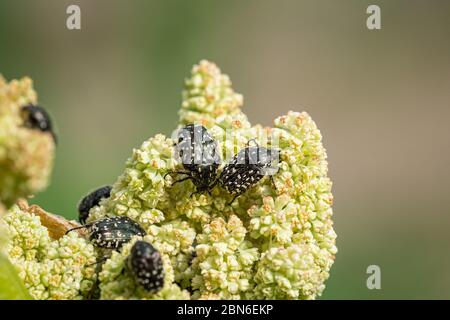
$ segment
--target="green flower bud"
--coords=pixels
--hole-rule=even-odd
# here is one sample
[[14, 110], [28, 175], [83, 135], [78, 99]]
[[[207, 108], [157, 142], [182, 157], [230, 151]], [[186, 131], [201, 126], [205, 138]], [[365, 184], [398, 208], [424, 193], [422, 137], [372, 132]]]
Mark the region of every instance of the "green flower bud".
[[233, 116], [241, 113], [240, 108], [243, 103], [243, 99], [242, 95], [235, 93], [231, 87], [231, 82], [228, 76], [221, 73], [220, 69], [213, 63], [204, 60], [193, 67], [191, 77], [185, 81], [185, 88], [182, 94], [183, 100], [179, 114], [180, 116], [180, 124], [184, 125], [192, 123], [200, 123], [207, 127], [211, 127], [217, 123], [228, 122], [221, 117]]
[[96, 254], [93, 246], [83, 238], [79, 237], [75, 231], [55, 240], [50, 238], [48, 229], [42, 225], [39, 217], [14, 205], [4, 218], [4, 222], [9, 236], [9, 241], [5, 248], [6, 253], [32, 297], [36, 299], [81, 299], [87, 297], [95, 282], [96, 278], [95, 268]]
[[285, 247], [273, 247], [269, 249], [262, 254], [261, 259], [258, 263], [255, 278], [256, 285], [255, 290], [255, 296], [259, 299], [313, 299], [322, 292], [325, 287], [324, 282], [328, 277], [328, 271], [318, 261], [324, 254], [318, 246], [313, 244], [303, 245], [292, 244]]
[[195, 282], [193, 279], [194, 298], [204, 299], [211, 295], [223, 299], [237, 299], [246, 298], [252, 288], [253, 266], [259, 257], [258, 249], [244, 239], [247, 232], [242, 221], [235, 215], [229, 218], [227, 222], [222, 218], [216, 218], [209, 224], [203, 225], [203, 232], [197, 236], [198, 243], [196, 250], [197, 256], [193, 261], [195, 277]]

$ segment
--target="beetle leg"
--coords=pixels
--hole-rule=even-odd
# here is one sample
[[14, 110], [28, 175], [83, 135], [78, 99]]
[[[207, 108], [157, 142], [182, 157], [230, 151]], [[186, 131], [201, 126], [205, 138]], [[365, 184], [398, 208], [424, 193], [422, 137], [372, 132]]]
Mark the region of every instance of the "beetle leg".
[[219, 178], [216, 178], [214, 182], [208, 187], [208, 192], [210, 192], [210, 190], [214, 189], [214, 187], [218, 184], [219, 180]]
[[177, 183], [190, 179], [192, 179], [192, 177], [190, 176], [183, 178], [179, 180], [173, 182], [172, 185], [172, 186], [176, 184]]
[[231, 202], [228, 203], [228, 205], [232, 205], [232, 204], [239, 195], [238, 193], [237, 195], [235, 195]]
[[109, 257], [108, 256], [104, 256], [100, 258], [100, 259], [93, 263], [88, 264], [87, 266], [97, 265], [101, 264], [106, 261]]
[[194, 191], [196, 192], [191, 193], [190, 198], [192, 198], [195, 194], [199, 194], [201, 192], [198, 191]]
[[274, 180], [273, 175], [271, 175], [269, 176], [272, 184], [276, 192], [277, 191], [278, 191], [277, 187]]
[[176, 173], [174, 174], [181, 174], [190, 175], [190, 172], [188, 171], [170, 171], [166, 173], [163, 178], [165, 179], [168, 175]]

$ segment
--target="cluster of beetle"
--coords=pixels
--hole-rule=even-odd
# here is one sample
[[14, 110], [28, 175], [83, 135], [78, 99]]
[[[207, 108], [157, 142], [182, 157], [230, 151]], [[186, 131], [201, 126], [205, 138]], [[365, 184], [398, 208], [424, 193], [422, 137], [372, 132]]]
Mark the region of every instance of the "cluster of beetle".
[[[184, 171], [176, 171], [173, 173], [183, 174], [187, 176], [174, 182], [177, 183], [187, 180], [191, 180], [197, 189], [195, 193], [209, 192], [218, 184], [222, 185], [234, 197], [230, 204], [240, 195], [264, 177], [269, 172], [277, 169], [271, 165], [274, 161], [279, 160], [279, 150], [275, 149], [268, 149], [257, 145], [253, 147], [248, 146], [238, 152], [232, 160], [225, 167], [217, 178], [217, 171], [221, 160], [217, 143], [208, 132], [206, 128], [201, 125], [190, 124], [178, 131], [177, 154], [183, 165]], [[26, 127], [50, 133], [56, 143], [57, 139], [48, 113], [41, 107], [33, 105], [27, 105], [22, 108], [22, 113], [24, 116], [24, 123]], [[89, 197], [103, 198], [105, 192], [109, 194], [110, 190], [100, 188]], [[81, 223], [86, 219], [82, 217]]]
[[185, 170], [183, 171], [175, 171], [175, 173], [187, 176], [174, 182], [176, 183], [191, 179], [196, 188], [196, 193], [209, 192], [217, 185], [221, 185], [234, 197], [230, 204], [232, 204], [237, 197], [254, 185], [265, 176], [270, 174], [279, 168], [273, 166], [274, 162], [279, 161], [280, 150], [276, 149], [268, 149], [257, 145], [252, 147], [248, 145], [237, 153], [231, 161], [225, 165], [220, 175], [217, 173], [221, 160], [217, 143], [208, 132], [206, 128], [201, 125], [188, 124], [178, 132], [177, 153]]
[[[184, 174], [184, 178], [175, 181], [174, 184], [187, 180], [191, 180], [196, 188], [195, 193], [210, 192], [216, 185], [220, 185], [228, 191], [234, 197], [230, 204], [239, 196], [265, 176], [278, 169], [272, 166], [274, 162], [279, 160], [279, 150], [260, 147], [247, 147], [239, 151], [229, 163], [225, 165], [220, 175], [218, 175], [218, 169], [221, 161], [217, 143], [204, 126], [191, 124], [181, 129], [178, 133], [178, 140], [176, 144], [177, 155], [181, 160], [184, 170], [167, 173]], [[98, 189], [83, 198], [78, 207], [79, 215], [79, 220], [82, 226], [68, 230], [67, 232], [82, 228], [88, 229], [89, 239], [97, 248], [118, 250], [135, 236], [145, 236], [146, 232], [141, 226], [128, 217], [108, 217], [86, 224], [90, 209], [98, 205], [103, 198], [109, 198], [112, 189], [109, 185]], [[164, 270], [161, 255], [150, 243], [143, 241], [137, 241], [132, 248], [129, 256], [126, 261], [125, 267], [134, 277], [137, 283], [150, 292], [157, 292], [164, 286]], [[49, 115], [42, 107], [34, 105], [23, 106], [21, 112], [24, 119], [24, 126], [31, 129], [49, 133], [56, 144], [57, 140]]]
[[[264, 177], [278, 168], [271, 165], [279, 159], [279, 150], [248, 146], [237, 153], [231, 161], [225, 165], [219, 176], [217, 172], [221, 161], [217, 143], [203, 126], [190, 124], [178, 131], [178, 140], [176, 144], [177, 154], [181, 160], [184, 170], [167, 173], [183, 174], [185, 177], [173, 183], [178, 183], [190, 179], [196, 187], [195, 193], [209, 192], [218, 184], [225, 188], [234, 197], [230, 204], [240, 195]], [[88, 232], [89, 241], [99, 248], [117, 250], [136, 236], [145, 236], [146, 232], [139, 224], [127, 217], [108, 217], [86, 224], [90, 209], [98, 205], [103, 198], [109, 198], [112, 189], [109, 185], [98, 189], [83, 198], [78, 207], [79, 215], [79, 221], [84, 225], [68, 230], [70, 232], [76, 229], [85, 228]], [[157, 292], [164, 286], [164, 269], [160, 253], [149, 243], [144, 241], [137, 241], [133, 246], [130, 254], [126, 261], [125, 270], [131, 272], [137, 283], [150, 292]]]
[[[138, 236], [142, 237], [146, 235], [145, 231], [138, 223], [127, 217], [108, 217], [86, 224], [90, 209], [98, 205], [103, 198], [109, 198], [112, 187], [108, 186], [100, 188], [83, 198], [78, 207], [80, 222], [84, 224], [81, 227], [73, 228], [66, 232], [70, 232], [77, 229], [84, 228], [88, 230], [89, 240], [93, 245], [99, 248], [106, 249], [119, 250], [122, 246], [130, 241], [134, 236]], [[140, 240], [135, 243], [131, 249], [130, 254], [126, 260], [125, 269], [133, 275], [136, 282], [149, 292], [158, 292], [164, 285], [164, 270], [161, 255], [150, 243]]]

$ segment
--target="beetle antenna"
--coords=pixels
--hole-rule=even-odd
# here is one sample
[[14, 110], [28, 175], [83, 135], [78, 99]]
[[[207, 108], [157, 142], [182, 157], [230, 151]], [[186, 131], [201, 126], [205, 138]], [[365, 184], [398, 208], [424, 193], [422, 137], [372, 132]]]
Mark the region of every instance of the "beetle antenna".
[[239, 195], [235, 195], [231, 202], [228, 203], [228, 205], [232, 205], [232, 204]]
[[83, 225], [83, 226], [72, 228], [66, 231], [65, 234], [66, 235], [70, 232], [76, 230], [86, 228], [89, 226], [87, 225]]

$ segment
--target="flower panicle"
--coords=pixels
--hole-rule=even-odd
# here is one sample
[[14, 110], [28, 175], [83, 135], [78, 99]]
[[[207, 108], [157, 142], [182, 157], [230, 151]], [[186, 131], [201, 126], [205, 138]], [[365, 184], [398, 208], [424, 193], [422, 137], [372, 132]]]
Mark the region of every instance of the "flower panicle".
[[[191, 181], [175, 182], [179, 179], [174, 172], [184, 168], [176, 159], [173, 140], [161, 134], [150, 138], [132, 152], [123, 172], [114, 183], [110, 197], [91, 209], [88, 222], [111, 216], [127, 216], [141, 225], [148, 234], [142, 239], [152, 244], [161, 254], [165, 271], [164, 288], [158, 293], [148, 293], [135, 282], [125, 263], [135, 239], [112, 254], [103, 265], [98, 277], [99, 297], [106, 299], [315, 299], [322, 293], [337, 251], [332, 219], [332, 198], [326, 151], [323, 146], [321, 134], [312, 118], [305, 112], [289, 112], [275, 120], [272, 129], [251, 124], [242, 110], [243, 97], [232, 89], [230, 80], [214, 63], [204, 60], [192, 68], [191, 76], [185, 81], [179, 118], [179, 126], [195, 123], [204, 125], [217, 142], [222, 154], [235, 154], [253, 139], [270, 147], [276, 147], [280, 152], [280, 161], [272, 179], [265, 177], [230, 204], [233, 196], [220, 186], [215, 187], [210, 194], [197, 194]], [[28, 284], [36, 297], [53, 298], [70, 294], [53, 291], [51, 284], [62, 280], [29, 269], [28, 264], [35, 263], [46, 270], [62, 259], [66, 259], [76, 235], [55, 242], [51, 240], [36, 220], [15, 208], [6, 221], [13, 233], [9, 254], [23, 270], [22, 274], [39, 274], [46, 280], [44, 284], [36, 280], [36, 285]], [[91, 272], [73, 275], [73, 282], [86, 284], [82, 288], [89, 288], [95, 276]], [[82, 258], [89, 259], [95, 257], [84, 239], [76, 247]], [[84, 297], [85, 291], [70, 292], [73, 297]]]

